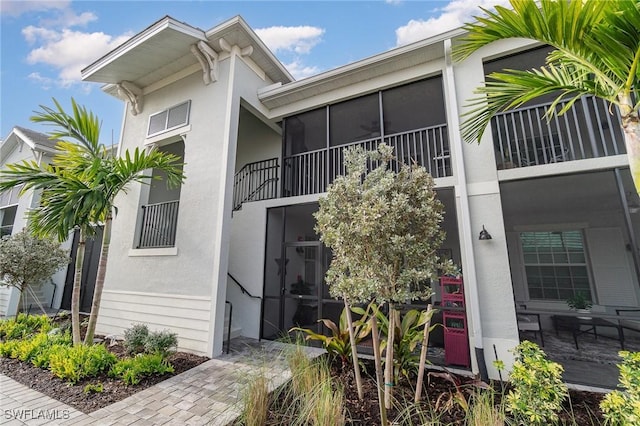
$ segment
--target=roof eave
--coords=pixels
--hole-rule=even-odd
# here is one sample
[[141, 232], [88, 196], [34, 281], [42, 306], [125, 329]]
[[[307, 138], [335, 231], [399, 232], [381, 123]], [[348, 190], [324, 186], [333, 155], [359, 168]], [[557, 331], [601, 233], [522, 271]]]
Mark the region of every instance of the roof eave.
[[144, 42], [166, 29], [171, 29], [194, 37], [199, 40], [206, 41], [206, 37], [204, 31], [200, 29], [178, 21], [168, 15], [161, 19], [133, 37], [80, 71], [83, 80], [87, 80], [92, 75], [104, 67], [113, 62]]

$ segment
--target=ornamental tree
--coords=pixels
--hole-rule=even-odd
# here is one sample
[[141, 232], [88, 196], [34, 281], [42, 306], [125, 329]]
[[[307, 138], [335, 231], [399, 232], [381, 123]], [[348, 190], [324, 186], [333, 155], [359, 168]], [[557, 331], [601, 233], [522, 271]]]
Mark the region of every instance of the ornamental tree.
[[25, 230], [23, 230], [11, 236], [6, 236], [0, 239], [0, 284], [17, 288], [22, 296], [26, 291], [30, 291], [35, 286], [47, 279], [62, 267], [68, 264], [70, 259], [67, 251], [60, 248], [60, 244], [52, 239], [35, 237]]
[[[332, 297], [344, 299], [345, 303], [366, 303], [374, 300], [377, 304], [387, 304], [390, 323], [388, 341], [393, 342], [393, 313], [395, 304], [428, 299], [433, 294], [429, 283], [441, 273], [454, 273], [452, 262], [440, 259], [437, 253], [446, 236], [440, 227], [443, 217], [443, 205], [437, 198], [432, 177], [422, 166], [401, 164], [397, 173], [390, 169], [391, 162], [397, 162], [391, 147], [381, 143], [376, 152], [366, 152], [360, 147], [344, 150], [346, 174], [335, 179], [326, 196], [319, 199], [320, 209], [315, 215], [317, 222], [316, 229], [323, 243], [332, 249], [333, 258], [326, 277]], [[387, 345], [385, 400], [387, 409], [390, 405], [390, 395], [393, 352], [393, 345]]]

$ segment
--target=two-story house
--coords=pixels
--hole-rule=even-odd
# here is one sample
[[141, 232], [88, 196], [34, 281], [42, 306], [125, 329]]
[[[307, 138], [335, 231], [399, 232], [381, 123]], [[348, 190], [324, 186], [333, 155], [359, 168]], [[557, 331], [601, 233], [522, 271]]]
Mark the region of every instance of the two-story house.
[[[516, 311], [521, 303], [532, 309], [568, 310], [564, 299], [584, 291], [595, 301], [594, 311], [614, 313], [617, 307], [638, 307], [637, 197], [632, 185], [616, 112], [600, 101], [586, 97], [563, 116], [548, 122], [543, 116], [548, 104], [542, 102], [498, 115], [479, 144], [464, 143], [459, 132], [466, 101], [492, 70], [542, 65], [546, 48], [519, 39], [488, 45], [461, 63], [453, 63], [450, 50], [462, 32], [457, 30], [406, 45], [296, 82], [240, 16], [204, 31], [166, 16], [84, 69], [83, 80], [105, 84], [102, 90], [125, 101], [120, 149], [153, 147], [182, 156], [187, 180], [180, 188], [168, 191], [163, 182], [136, 186], [116, 201], [120, 214], [114, 219], [112, 245], [97, 331], [117, 334], [137, 321], [178, 332], [180, 348], [212, 356], [222, 352], [226, 301], [233, 303], [233, 323], [248, 337], [274, 339], [295, 324], [315, 325], [318, 318], [337, 318], [343, 304], [329, 297], [323, 278], [331, 257], [314, 232], [313, 212], [319, 208], [317, 202], [334, 178], [344, 172], [343, 151], [354, 144], [373, 149], [382, 142], [392, 145], [399, 159], [421, 163], [433, 176], [446, 213], [443, 225], [448, 237], [442, 249], [460, 266], [464, 277], [466, 314], [472, 371], [485, 367], [497, 378], [490, 355], [483, 361], [480, 349], [495, 351], [509, 364], [511, 350], [519, 341]], [[493, 238], [478, 238], [484, 228]]]

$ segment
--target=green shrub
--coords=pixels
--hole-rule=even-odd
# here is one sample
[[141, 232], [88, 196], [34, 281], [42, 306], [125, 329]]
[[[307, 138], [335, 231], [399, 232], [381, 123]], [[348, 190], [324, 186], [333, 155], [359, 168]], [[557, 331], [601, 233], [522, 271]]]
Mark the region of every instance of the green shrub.
[[101, 393], [104, 391], [104, 387], [102, 383], [97, 383], [99, 384], [89, 384], [85, 385], [83, 389], [83, 393], [87, 394], [96, 393]]
[[56, 344], [71, 345], [71, 338], [69, 334], [60, 334], [50, 335], [46, 333], [40, 333], [23, 340], [9, 340], [0, 344], [0, 356], [14, 358], [24, 362], [33, 362], [37, 358], [42, 358], [41, 356], [47, 349]]
[[146, 353], [159, 353], [165, 358], [169, 352], [176, 349], [178, 344], [177, 333], [173, 333], [167, 330], [149, 333], [144, 342], [144, 349]]
[[174, 369], [172, 365], [165, 360], [162, 354], [156, 353], [154, 354], [140, 354], [134, 357], [118, 361], [109, 372], [109, 376], [120, 378], [128, 385], [133, 385], [138, 384], [143, 377], [158, 374], [173, 373]]
[[523, 341], [514, 350], [515, 360], [510, 377], [512, 389], [507, 396], [507, 410], [513, 414], [516, 419], [528, 425], [545, 425], [555, 423], [558, 419], [558, 413], [562, 407], [562, 403], [568, 394], [568, 390], [561, 378], [563, 368], [560, 364], [547, 360], [544, 352], [534, 343], [527, 341]]
[[21, 342], [20, 340], [7, 340], [7, 341], [0, 343], [0, 356], [6, 358], [11, 357], [11, 356], [15, 349]]
[[64, 380], [74, 383], [86, 377], [93, 377], [104, 371], [106, 371], [116, 362], [116, 356], [110, 352], [104, 345], [100, 344], [90, 346], [82, 344], [72, 346], [66, 346], [58, 345], [49, 352], [49, 370], [56, 376]]
[[[291, 328], [288, 332], [299, 331], [306, 334], [305, 340], [316, 340], [321, 342], [325, 350], [332, 356], [336, 356], [340, 358], [345, 367], [351, 358], [352, 354], [348, 324], [346, 314], [346, 308], [343, 308], [338, 324], [328, 319], [319, 319], [331, 333], [329, 337], [313, 330], [297, 327]], [[369, 335], [371, 331], [371, 327], [368, 321], [368, 313], [361, 308], [352, 306], [351, 311], [361, 316], [360, 320], [353, 321], [353, 328], [356, 344], [360, 342]]]
[[149, 334], [148, 328], [146, 324], [134, 324], [131, 328], [124, 330], [124, 340], [123, 344], [128, 354], [135, 354], [142, 353], [144, 350], [146, 340]]
[[6, 340], [23, 339], [35, 334], [48, 331], [52, 328], [50, 318], [46, 315], [27, 315], [23, 313], [19, 313], [15, 319], [6, 319], [0, 321], [0, 338]]
[[622, 362], [618, 366], [620, 372], [619, 387], [623, 389], [622, 391], [615, 390], [606, 395], [600, 405], [604, 416], [608, 424], [617, 425], [625, 425], [640, 424], [640, 352], [636, 352], [620, 351], [619, 354], [622, 358]]
[[66, 332], [48, 336], [46, 343], [42, 345], [38, 351], [32, 356], [30, 360], [33, 365], [39, 368], [49, 369], [49, 359], [52, 349], [58, 346], [68, 347], [72, 345], [72, 338], [70, 332]]

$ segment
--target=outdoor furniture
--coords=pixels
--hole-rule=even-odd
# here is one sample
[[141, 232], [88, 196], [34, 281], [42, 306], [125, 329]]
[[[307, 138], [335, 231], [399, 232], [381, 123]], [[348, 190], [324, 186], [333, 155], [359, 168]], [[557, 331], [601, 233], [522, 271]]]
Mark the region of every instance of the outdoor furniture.
[[518, 331], [529, 332], [529, 331], [533, 332], [536, 339], [539, 332], [540, 338], [541, 344], [544, 348], [544, 339], [543, 335], [541, 322], [539, 314], [533, 313], [528, 313], [525, 311], [516, 311], [517, 319]]
[[[620, 325], [608, 320], [597, 317], [583, 318], [574, 316], [562, 315], [552, 315], [551, 318], [557, 335], [559, 330], [566, 330], [571, 332], [573, 337], [576, 349], [579, 349], [578, 342], [578, 337], [583, 334], [588, 333], [592, 333], [596, 339], [598, 338], [597, 327], [606, 327], [615, 328], [618, 333], [618, 339], [623, 350], [624, 348], [624, 336]], [[611, 338], [607, 336], [602, 336], [600, 337]]]
[[[630, 316], [626, 318], [618, 320], [619, 327], [622, 338], [624, 341], [624, 329], [633, 330], [631, 331], [640, 332], [640, 316]], [[630, 309], [616, 309], [616, 314], [620, 316], [623, 313], [630, 313], [635, 312], [636, 314], [640, 314], [640, 308], [634, 308]]]

